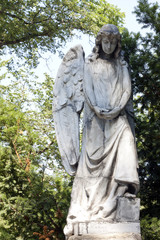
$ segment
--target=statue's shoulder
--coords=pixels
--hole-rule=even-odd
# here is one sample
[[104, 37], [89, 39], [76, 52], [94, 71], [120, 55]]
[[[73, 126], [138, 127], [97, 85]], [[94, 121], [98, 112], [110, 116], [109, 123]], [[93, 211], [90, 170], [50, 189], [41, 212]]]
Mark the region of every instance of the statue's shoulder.
[[90, 56], [89, 54], [85, 60], [86, 65], [87, 64], [91, 64], [96, 62], [97, 60], [97, 54], [95, 53], [91, 53]]
[[124, 56], [120, 56], [119, 55], [118, 60], [121, 66], [127, 67], [128, 68], [129, 67], [127, 62], [125, 61]]

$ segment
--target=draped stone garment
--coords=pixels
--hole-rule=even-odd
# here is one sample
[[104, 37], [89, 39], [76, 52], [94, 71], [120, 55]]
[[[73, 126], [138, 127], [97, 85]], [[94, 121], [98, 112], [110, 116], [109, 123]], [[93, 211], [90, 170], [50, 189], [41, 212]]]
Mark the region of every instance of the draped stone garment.
[[[86, 60], [84, 72], [84, 88], [86, 101], [85, 103], [83, 116], [84, 122], [81, 154], [75, 179], [73, 185], [71, 198], [72, 198], [67, 220], [68, 223], [93, 221], [101, 219], [114, 220], [116, 212], [116, 202], [117, 196], [123, 196], [128, 189], [132, 189], [132, 193], [138, 188], [139, 182], [137, 171], [137, 156], [134, 138], [125, 112], [125, 107], [129, 98], [122, 101], [124, 94], [131, 92], [130, 82], [130, 78], [125, 76], [125, 71], [129, 71], [122, 65], [120, 59], [107, 61], [99, 58], [91, 61], [90, 59]], [[118, 116], [115, 118], [108, 120], [98, 117], [94, 109], [95, 105], [102, 109], [113, 109], [117, 107], [121, 107], [122, 108]], [[123, 104], [125, 106], [120, 106], [121, 101]]]

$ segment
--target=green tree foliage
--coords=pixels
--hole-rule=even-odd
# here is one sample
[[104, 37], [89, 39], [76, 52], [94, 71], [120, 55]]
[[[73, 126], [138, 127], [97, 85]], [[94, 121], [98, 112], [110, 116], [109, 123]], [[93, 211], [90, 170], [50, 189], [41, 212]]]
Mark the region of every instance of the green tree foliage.
[[136, 121], [136, 132], [138, 152], [140, 168], [139, 172], [141, 183], [140, 196], [141, 200], [141, 204], [143, 208], [141, 212], [142, 226], [143, 239], [147, 240], [156, 239], [156, 240], [160, 239], [160, 217], [160, 200], [159, 202], [160, 190], [159, 186], [160, 180], [160, 117], [160, 100], [159, 102], [160, 94], [160, 6], [156, 3], [149, 4], [148, 0], [139, 0], [138, 5], [135, 10], [138, 22], [146, 29], [146, 35], [139, 34], [130, 33], [126, 30], [123, 34], [124, 38], [123, 46], [125, 50], [125, 58], [129, 61], [133, 83], [133, 87]]
[[[17, 73], [9, 74], [12, 80], [11, 84], [6, 86], [1, 85], [1, 91], [0, 126], [0, 221], [0, 239], [28, 239], [33, 240], [46, 235], [50, 237], [49, 239], [64, 239], [63, 229], [70, 200], [71, 180], [66, 174], [63, 169], [60, 162], [60, 158], [55, 138], [51, 107], [52, 103], [52, 93], [53, 81], [50, 77], [46, 75], [46, 80], [42, 83], [35, 82], [35, 77], [32, 83], [33, 74], [23, 71]], [[52, 174], [49, 173], [52, 169]]]
[[38, 48], [44, 51], [48, 50], [54, 52], [76, 33], [72, 30], [77, 30], [91, 35], [97, 33], [100, 27], [107, 23], [111, 23], [122, 26], [124, 15], [118, 8], [108, 3], [104, 0], [71, 0], [73, 1], [67, 0], [1, 0], [0, 5], [0, 48], [5, 50], [7, 46], [13, 53], [13, 49], [19, 55], [17, 56], [32, 58], [36, 59], [37, 55], [36, 54]]

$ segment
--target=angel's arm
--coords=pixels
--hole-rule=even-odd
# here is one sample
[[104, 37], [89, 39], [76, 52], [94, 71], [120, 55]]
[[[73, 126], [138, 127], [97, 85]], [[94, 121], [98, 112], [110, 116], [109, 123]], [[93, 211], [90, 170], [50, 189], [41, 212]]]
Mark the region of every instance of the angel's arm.
[[132, 133], [135, 138], [135, 129], [134, 116], [133, 101], [131, 96], [127, 104], [126, 105], [125, 109], [127, 116], [128, 121], [131, 128]]
[[91, 109], [92, 109], [93, 111], [96, 106], [96, 101], [94, 91], [92, 80], [92, 76], [91, 78], [92, 75], [90, 71], [90, 67], [88, 63], [86, 63], [84, 69], [85, 67], [84, 71], [85, 75], [84, 76], [84, 92], [86, 100]]
[[84, 74], [85, 72], [84, 79], [84, 90], [85, 98], [87, 102], [91, 109], [95, 112], [98, 117], [103, 118], [103, 114], [100, 113], [104, 112], [103, 113], [107, 111], [105, 108], [105, 110], [99, 107], [96, 100], [94, 90], [92, 75], [93, 74], [92, 71], [91, 66], [89, 62], [86, 62], [85, 67], [85, 69]]
[[101, 114], [103, 110], [97, 105], [95, 97], [94, 89], [91, 76], [90, 71], [91, 70], [87, 69], [85, 70], [84, 85], [84, 90], [85, 98], [90, 108], [95, 112], [98, 117], [103, 118], [103, 114]]
[[122, 64], [123, 78], [123, 87], [124, 91], [121, 99], [119, 105], [119, 107], [122, 111], [126, 105], [130, 97], [131, 93], [131, 81], [128, 69], [126, 63], [124, 62], [123, 66]]

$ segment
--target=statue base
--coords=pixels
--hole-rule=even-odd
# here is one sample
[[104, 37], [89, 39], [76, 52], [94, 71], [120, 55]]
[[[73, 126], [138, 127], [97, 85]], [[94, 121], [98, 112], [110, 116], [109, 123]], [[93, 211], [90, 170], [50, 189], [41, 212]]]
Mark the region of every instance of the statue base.
[[120, 234], [127, 233], [140, 234], [140, 223], [138, 222], [101, 222], [102, 221], [98, 222], [80, 223], [74, 224], [74, 235], [80, 236], [89, 234], [90, 235], [97, 235], [97, 233], [101, 235], [110, 234], [116, 234], [114, 233]]
[[69, 239], [67, 240], [142, 240], [140, 234], [130, 233], [125, 233], [119, 234], [121, 233], [114, 233], [116, 234], [96, 235], [88, 235], [90, 234], [79, 236], [74, 236], [76, 235], [69, 237]]
[[114, 220], [115, 221], [104, 221], [104, 220], [85, 222], [74, 222], [74, 224], [71, 224], [72, 231], [70, 231], [70, 234], [64, 234], [66, 235], [66, 239], [71, 240], [141, 240], [141, 235], [139, 217], [140, 201], [141, 200], [137, 198], [125, 197], [119, 197], [118, 202], [116, 216]]

